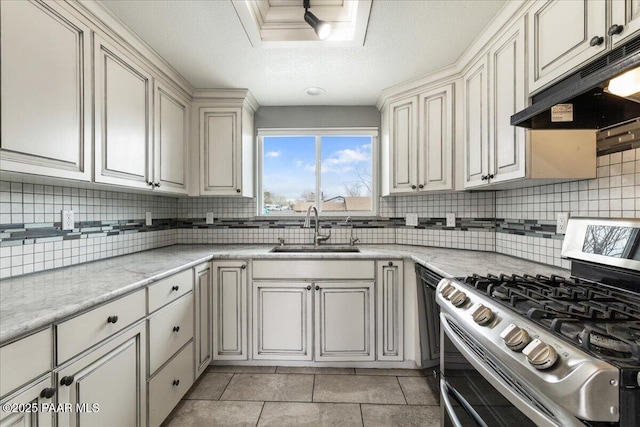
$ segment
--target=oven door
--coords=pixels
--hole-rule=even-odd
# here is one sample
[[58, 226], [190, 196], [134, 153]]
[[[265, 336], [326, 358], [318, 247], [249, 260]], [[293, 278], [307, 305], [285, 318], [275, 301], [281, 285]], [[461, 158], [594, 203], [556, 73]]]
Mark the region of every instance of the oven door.
[[[484, 358], [479, 355], [483, 351], [477, 344], [473, 349], [454, 332], [453, 326], [448, 323], [446, 313], [441, 313], [441, 425], [458, 427], [483, 426], [503, 426], [507, 427], [518, 426], [585, 426], [575, 418], [557, 417], [555, 413], [548, 409], [548, 403], [542, 403], [545, 399], [536, 399], [534, 393], [521, 387], [519, 391], [531, 399], [527, 402], [519, 396], [505, 378], [509, 376], [507, 367], [498, 368], [502, 375], [492, 371]], [[517, 402], [517, 406], [511, 402]]]

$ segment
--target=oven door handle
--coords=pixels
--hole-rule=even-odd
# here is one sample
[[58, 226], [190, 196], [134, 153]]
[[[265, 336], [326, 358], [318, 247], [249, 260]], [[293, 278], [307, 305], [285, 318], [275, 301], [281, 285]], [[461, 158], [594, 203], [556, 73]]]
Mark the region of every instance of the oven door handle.
[[464, 427], [458, 418], [456, 414], [450, 399], [449, 396], [453, 397], [461, 406], [470, 417], [473, 418], [477, 425], [481, 427], [489, 427], [480, 416], [464, 398], [460, 393], [451, 387], [449, 385], [444, 379], [441, 379], [440, 384], [442, 402], [444, 403], [446, 411], [450, 417], [455, 427]]

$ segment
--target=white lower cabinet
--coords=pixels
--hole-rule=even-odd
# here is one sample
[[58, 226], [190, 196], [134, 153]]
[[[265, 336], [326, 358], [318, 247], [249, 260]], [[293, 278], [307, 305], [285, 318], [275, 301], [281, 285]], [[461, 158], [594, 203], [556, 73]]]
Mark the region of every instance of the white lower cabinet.
[[91, 352], [68, 364], [57, 369], [54, 374], [58, 392], [57, 397], [58, 405], [70, 405], [72, 411], [62, 411], [57, 413], [57, 423], [58, 427], [69, 426], [146, 426], [145, 420], [146, 394], [144, 390], [145, 376], [145, 343], [146, 339], [144, 322], [140, 322], [122, 333], [102, 344]]
[[312, 360], [312, 330], [313, 326], [312, 311], [312, 297], [313, 291], [310, 283], [298, 282], [267, 282], [253, 281], [253, 359], [304, 360]]
[[404, 357], [404, 322], [403, 297], [404, 293], [403, 266], [402, 260], [391, 260], [387, 261], [377, 261], [376, 287], [377, 291], [377, 360], [402, 361]]
[[379, 261], [367, 260], [254, 260], [252, 267], [251, 301], [252, 305], [252, 360], [311, 361], [322, 362], [403, 361], [403, 276], [402, 261]]
[[375, 360], [375, 353], [373, 349], [375, 341], [375, 325], [374, 282], [318, 282], [314, 284], [316, 289], [315, 302], [315, 318], [316, 322], [315, 347], [315, 361], [368, 361]]
[[0, 401], [0, 404], [3, 409], [0, 413], [0, 427], [48, 427], [53, 425], [53, 412], [18, 410], [24, 407], [31, 408], [35, 407], [39, 409], [49, 405], [53, 405], [53, 401], [55, 394], [55, 388], [52, 383], [51, 375], [49, 374], [27, 386], [14, 394]]
[[227, 262], [212, 262], [213, 282], [212, 302], [213, 308], [213, 360], [246, 360], [248, 356], [247, 335], [248, 324], [247, 319], [247, 261], [231, 261]]
[[212, 300], [212, 270], [210, 262], [195, 267], [194, 296], [195, 318], [195, 361], [196, 379], [203, 373], [212, 360], [213, 315]]
[[[189, 342], [161, 371], [149, 380], [149, 400], [148, 413], [149, 427], [155, 427], [160, 425], [178, 403], [194, 382], [193, 342]], [[114, 425], [126, 425], [124, 424], [111, 424]]]

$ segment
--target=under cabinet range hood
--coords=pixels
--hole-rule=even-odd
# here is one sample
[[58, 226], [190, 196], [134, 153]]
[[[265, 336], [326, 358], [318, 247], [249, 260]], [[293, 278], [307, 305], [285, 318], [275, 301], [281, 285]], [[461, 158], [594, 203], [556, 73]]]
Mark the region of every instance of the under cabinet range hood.
[[610, 83], [614, 78], [619, 77], [632, 70], [638, 69], [636, 76], [640, 78], [640, 36], [599, 58], [550, 87], [533, 96], [531, 106], [511, 116], [511, 125], [535, 129], [599, 129], [640, 117], [640, 87], [622, 95], [615, 95], [615, 83]]

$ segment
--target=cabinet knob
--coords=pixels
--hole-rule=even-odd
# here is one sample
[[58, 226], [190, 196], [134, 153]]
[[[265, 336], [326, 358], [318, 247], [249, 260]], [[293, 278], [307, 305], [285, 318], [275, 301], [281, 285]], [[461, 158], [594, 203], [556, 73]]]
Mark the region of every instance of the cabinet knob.
[[72, 375], [70, 376], [65, 376], [60, 380], [60, 384], [64, 386], [69, 386], [73, 383], [74, 379], [74, 376]]
[[308, 290], [311, 290], [311, 285], [309, 285], [305, 288]]
[[171, 290], [173, 291], [177, 291], [179, 290], [179, 286], [177, 285], [173, 285], [175, 286], [172, 286]]
[[160, 187], [160, 183], [159, 182], [155, 182], [154, 184], [153, 182], [154, 187], [158, 188]]
[[147, 184], [148, 185], [152, 187], [154, 186], [154, 183], [152, 181], [148, 181]]
[[54, 388], [46, 388], [42, 390], [39, 397], [49, 399], [54, 396], [56, 389]]
[[178, 386], [180, 382], [180, 380], [178, 379], [174, 380], [173, 379], [172, 385], [174, 386]]
[[489, 174], [487, 177], [487, 179], [492, 179], [494, 178], [494, 174]]
[[173, 328], [173, 332], [179, 332], [180, 328], [179, 326], [174, 326]]
[[482, 175], [481, 178], [482, 181], [487, 180], [487, 176], [486, 175]]
[[320, 287], [316, 285], [315, 288], [315, 290], [320, 290]]
[[419, 184], [418, 188], [421, 189], [425, 188], [424, 187], [424, 184]]
[[236, 193], [239, 193], [237, 194], [241, 193], [241, 189], [236, 189]]
[[412, 185], [411, 188], [414, 190], [417, 188], [416, 185]]
[[594, 36], [590, 41], [590, 46], [594, 47], [599, 46], [604, 42], [604, 38], [600, 36]]
[[393, 266], [393, 262], [389, 261], [388, 264], [389, 267]]
[[619, 34], [623, 32], [624, 27], [623, 25], [613, 24], [608, 30], [607, 34], [610, 36], [618, 35]]
[[107, 319], [107, 323], [111, 323], [113, 324], [117, 323], [118, 319], [118, 316], [114, 316], [109, 316]]
[[244, 269], [242, 270], [246, 269], [246, 264], [243, 264], [241, 267], [241, 269]]

